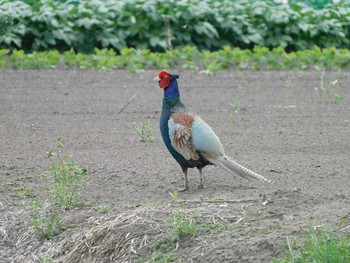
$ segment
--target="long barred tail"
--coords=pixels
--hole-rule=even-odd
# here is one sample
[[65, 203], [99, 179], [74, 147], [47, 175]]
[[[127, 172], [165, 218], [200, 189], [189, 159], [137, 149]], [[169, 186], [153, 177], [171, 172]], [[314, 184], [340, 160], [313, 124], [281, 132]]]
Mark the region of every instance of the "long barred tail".
[[220, 167], [231, 173], [233, 172], [242, 177], [247, 179], [251, 179], [263, 181], [269, 183], [271, 183], [271, 181], [260, 175], [252, 171], [241, 165], [235, 161], [230, 157], [226, 155], [213, 160], [210, 160], [211, 162]]

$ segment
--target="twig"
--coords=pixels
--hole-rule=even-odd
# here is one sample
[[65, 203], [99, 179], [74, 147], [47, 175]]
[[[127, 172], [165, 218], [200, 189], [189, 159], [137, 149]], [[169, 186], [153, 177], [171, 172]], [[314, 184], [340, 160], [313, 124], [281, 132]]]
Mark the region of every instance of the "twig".
[[242, 216], [241, 218], [238, 219], [235, 223], [237, 224], [243, 220]]
[[136, 92], [129, 100], [127, 103], [117, 114], [120, 114], [132, 101], [133, 100], [135, 99], [138, 94], [141, 90], [142, 86], [140, 86], [138, 90]]
[[341, 232], [349, 228], [350, 228], [350, 225], [349, 225], [345, 227], [340, 230], [339, 232]]
[[289, 238], [287, 235], [287, 240], [288, 248], [291, 254], [292, 254], [292, 250]]
[[257, 202], [257, 200], [251, 199], [246, 199], [244, 200], [178, 200], [177, 203], [236, 203]]
[[322, 72], [320, 82], [320, 88], [323, 92], [325, 90], [324, 86], [324, 82], [325, 68], [322, 68]]

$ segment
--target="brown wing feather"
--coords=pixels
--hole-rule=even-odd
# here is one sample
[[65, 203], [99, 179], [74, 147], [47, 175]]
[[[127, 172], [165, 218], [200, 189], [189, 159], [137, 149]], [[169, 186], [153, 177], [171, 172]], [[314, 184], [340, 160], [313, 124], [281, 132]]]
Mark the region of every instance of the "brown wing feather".
[[196, 160], [200, 159], [196, 151], [193, 147], [192, 142], [192, 124], [194, 120], [194, 114], [188, 113], [172, 113], [170, 120], [174, 122], [175, 127], [175, 131], [172, 138], [170, 138], [174, 148], [176, 150], [183, 155], [187, 159], [191, 159]]

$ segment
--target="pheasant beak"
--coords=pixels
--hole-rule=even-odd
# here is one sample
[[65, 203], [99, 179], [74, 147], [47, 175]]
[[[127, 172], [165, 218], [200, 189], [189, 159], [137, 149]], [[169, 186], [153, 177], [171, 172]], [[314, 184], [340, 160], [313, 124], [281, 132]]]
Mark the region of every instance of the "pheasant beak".
[[161, 79], [160, 80], [159, 76], [157, 76], [152, 80], [155, 82], [159, 82]]

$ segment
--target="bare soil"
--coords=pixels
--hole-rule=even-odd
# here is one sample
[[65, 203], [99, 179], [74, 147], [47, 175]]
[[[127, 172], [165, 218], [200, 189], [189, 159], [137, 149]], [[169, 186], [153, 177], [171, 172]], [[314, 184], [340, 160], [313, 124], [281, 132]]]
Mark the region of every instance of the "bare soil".
[[[164, 240], [171, 235], [171, 228], [163, 221], [175, 211], [183, 211], [199, 226], [206, 222], [211, 226], [191, 236], [185, 236], [171, 249], [178, 261], [191, 262], [267, 262], [282, 255], [289, 239], [295, 236], [303, 239], [303, 232], [308, 225], [333, 229], [343, 218], [350, 220], [350, 72], [325, 72], [322, 86], [320, 71], [288, 72], [224, 71], [210, 77], [191, 70], [172, 70], [180, 75], [179, 83], [183, 102], [204, 119], [214, 130], [222, 141], [227, 154], [240, 163], [272, 180], [273, 184], [250, 181], [229, 174], [215, 167], [205, 167], [204, 172], [205, 189], [196, 189], [200, 178], [196, 169], [189, 172], [190, 191], [178, 195], [178, 202], [174, 204], [172, 194], [183, 183], [181, 169], [163, 145], [158, 127], [163, 93], [151, 79], [157, 74], [156, 70], [135, 74], [120, 70], [104, 72], [85, 70], [22, 71], [0, 70], [0, 262], [39, 262], [50, 258], [57, 262], [128, 262], [153, 260], [162, 251], [154, 245], [156, 240]], [[64, 212], [65, 231], [48, 241], [36, 237], [29, 211], [25, 207], [34, 195], [44, 194], [45, 188], [36, 174], [47, 171], [50, 163], [46, 153], [52, 148], [58, 135], [64, 138], [64, 151], [89, 172], [89, 179], [81, 190], [83, 206]], [[154, 142], [140, 142], [133, 129], [146, 120], [150, 121], [155, 137]], [[346, 98], [340, 103], [332, 102], [331, 82], [336, 80], [343, 86], [335, 92]], [[117, 114], [141, 85], [142, 91], [121, 114]], [[231, 122], [230, 116], [232, 103], [241, 106]], [[108, 205], [112, 209], [105, 215], [99, 205]]]

